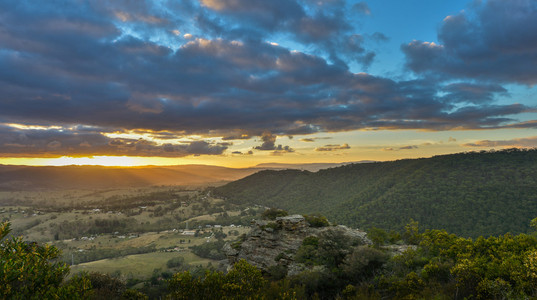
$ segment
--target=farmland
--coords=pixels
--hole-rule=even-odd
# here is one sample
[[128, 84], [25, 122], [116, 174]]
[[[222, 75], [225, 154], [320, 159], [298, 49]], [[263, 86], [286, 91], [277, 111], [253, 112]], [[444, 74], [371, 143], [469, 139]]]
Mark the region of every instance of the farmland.
[[[127, 188], [92, 190], [81, 189], [65, 190], [11, 191], [0, 192], [0, 220], [11, 222], [14, 236], [23, 236], [24, 240], [51, 244], [62, 250], [62, 260], [71, 265], [71, 275], [82, 271], [105, 273], [140, 281], [146, 280], [156, 274], [203, 267], [219, 268], [218, 260], [197, 256], [191, 247], [222, 241], [232, 241], [248, 231], [250, 221], [262, 208], [231, 205], [220, 199], [211, 197], [209, 192], [202, 189], [168, 186], [163, 187]], [[182, 263], [170, 267], [166, 264], [173, 259]]]

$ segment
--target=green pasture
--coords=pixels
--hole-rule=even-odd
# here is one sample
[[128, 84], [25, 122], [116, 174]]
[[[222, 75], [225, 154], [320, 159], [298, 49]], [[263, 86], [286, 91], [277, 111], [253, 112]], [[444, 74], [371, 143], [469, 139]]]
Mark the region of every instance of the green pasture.
[[188, 251], [182, 252], [157, 252], [144, 254], [134, 255], [111, 259], [107, 259], [71, 266], [71, 274], [75, 274], [82, 271], [93, 272], [100, 272], [110, 274], [116, 273], [120, 271], [122, 275], [135, 278], [149, 278], [155, 269], [161, 269], [162, 272], [168, 270], [165, 263], [172, 258], [181, 256], [185, 258], [185, 263], [191, 266], [201, 265], [206, 266], [209, 262], [216, 263], [212, 260], [201, 258]]

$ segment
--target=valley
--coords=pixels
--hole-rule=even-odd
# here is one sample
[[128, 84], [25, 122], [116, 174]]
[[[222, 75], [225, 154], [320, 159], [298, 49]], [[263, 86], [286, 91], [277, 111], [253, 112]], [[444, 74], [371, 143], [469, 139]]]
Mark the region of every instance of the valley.
[[19, 236], [24, 245], [43, 245], [61, 251], [53, 262], [70, 266], [65, 281], [87, 278], [93, 285], [93, 292], [119, 296], [107, 287], [98, 287], [101, 281], [121, 286], [121, 293], [135, 293], [139, 299], [157, 299], [165, 295], [180, 299], [188, 298], [239, 297], [239, 290], [229, 290], [226, 281], [269, 299], [335, 299], [342, 296], [374, 299], [407, 297], [453, 299], [476, 295], [484, 299], [501, 295], [526, 296], [535, 293], [533, 272], [537, 269], [537, 209], [536, 205], [537, 150], [511, 150], [465, 153], [422, 159], [346, 164], [312, 172], [304, 166], [288, 169], [276, 164], [238, 180], [213, 186], [206, 182], [188, 185], [151, 185], [96, 188], [65, 188], [3, 189], [0, 193], [0, 220], [10, 224], [11, 236]]
[[152, 279], [165, 277], [175, 272], [219, 267], [219, 260], [226, 258], [215, 245], [221, 248], [223, 242], [235, 240], [241, 235], [249, 231], [251, 218], [265, 209], [259, 207], [237, 206], [212, 197], [204, 188], [187, 188], [175, 186], [166, 187], [126, 188], [94, 190], [85, 189], [0, 192], [0, 220], [10, 222], [13, 236], [21, 236], [26, 241], [55, 246], [62, 251], [61, 260], [71, 266], [71, 276], [83, 272], [97, 272], [120, 277], [139, 288]]

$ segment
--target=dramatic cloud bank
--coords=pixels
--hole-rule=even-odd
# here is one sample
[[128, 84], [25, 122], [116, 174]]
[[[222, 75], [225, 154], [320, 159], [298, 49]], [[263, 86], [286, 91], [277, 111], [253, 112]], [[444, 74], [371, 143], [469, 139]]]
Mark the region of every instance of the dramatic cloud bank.
[[[191, 0], [163, 2], [143, 1], [87, 1], [83, 2], [6, 0], [0, 3], [0, 125], [0, 153], [4, 156], [111, 155], [173, 156], [222, 154], [230, 145], [207, 140], [176, 141], [190, 135], [231, 140], [261, 137], [262, 144], [253, 150], [269, 150], [275, 155], [294, 152], [289, 146], [275, 144], [277, 136], [369, 129], [405, 129], [438, 130], [500, 128], [536, 128], [535, 122], [520, 122], [516, 115], [535, 111], [534, 107], [517, 103], [499, 104], [495, 99], [509, 94], [503, 83], [537, 84], [537, 11], [535, 1], [505, 1], [493, 0], [478, 2], [465, 12], [445, 18], [439, 32], [440, 44], [413, 40], [402, 47], [407, 59], [407, 66], [418, 75], [416, 79], [399, 80], [350, 71], [350, 64], [358, 65], [364, 72], [375, 59], [375, 51], [367, 47], [369, 41], [384, 41], [389, 38], [379, 32], [360, 32], [358, 24], [372, 13], [366, 2], [290, 0]], [[149, 139], [112, 138], [108, 133], [123, 133], [138, 130], [155, 135], [159, 141]], [[321, 147], [316, 151], [333, 151], [351, 148], [346, 144]]]

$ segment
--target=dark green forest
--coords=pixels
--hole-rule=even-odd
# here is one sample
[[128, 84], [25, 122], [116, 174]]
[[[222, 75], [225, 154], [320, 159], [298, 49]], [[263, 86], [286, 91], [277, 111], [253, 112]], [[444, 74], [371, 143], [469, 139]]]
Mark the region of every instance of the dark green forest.
[[357, 164], [322, 170], [315, 173], [295, 170], [263, 171], [215, 189], [214, 194], [236, 204], [256, 204], [285, 209], [293, 213], [321, 213], [334, 222], [364, 229], [375, 227], [397, 231], [412, 219], [417, 220], [424, 228], [443, 229], [461, 236], [470, 237], [525, 233], [530, 230], [529, 221], [537, 215], [537, 149], [510, 149], [501, 151], [486, 151], [437, 156], [431, 158], [399, 160], [395, 161]]

